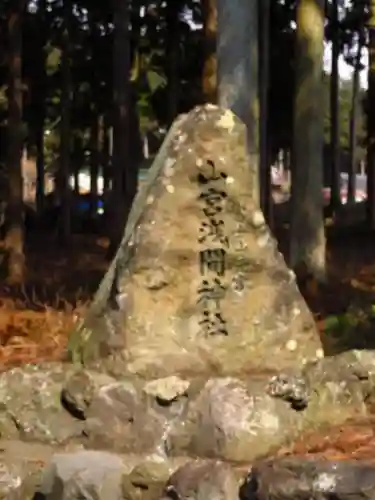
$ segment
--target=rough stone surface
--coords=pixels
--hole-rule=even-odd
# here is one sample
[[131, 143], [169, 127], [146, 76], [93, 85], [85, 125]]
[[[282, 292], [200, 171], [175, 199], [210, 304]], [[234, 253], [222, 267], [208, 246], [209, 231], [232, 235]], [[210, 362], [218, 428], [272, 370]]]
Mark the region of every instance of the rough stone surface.
[[56, 454], [49, 465], [44, 472], [41, 484], [38, 493], [41, 500], [122, 500], [122, 484], [123, 462], [119, 456], [105, 452], [91, 451], [82, 451], [70, 454]]
[[344, 500], [371, 499], [375, 497], [375, 463], [351, 460], [342, 460], [338, 461], [294, 458], [286, 458], [273, 460], [258, 464], [253, 467], [252, 471], [243, 487], [241, 496], [243, 500], [288, 500], [309, 499], [313, 500], [330, 499]]
[[177, 122], [167, 138], [150, 171], [148, 179], [135, 200], [121, 246], [103, 282], [84, 322], [71, 337], [70, 348], [73, 358], [83, 361], [112, 354], [107, 360], [109, 369], [115, 370], [114, 356], [120, 364], [116, 369], [154, 378], [171, 375], [201, 373], [234, 374], [256, 370], [275, 371], [291, 368], [322, 355], [321, 345], [312, 316], [297, 288], [294, 275], [288, 269], [266, 225], [262, 213], [251, 198], [252, 170], [246, 151], [246, 134], [244, 125], [230, 112], [211, 105], [196, 108]]
[[179, 397], [185, 395], [189, 387], [190, 382], [175, 376], [171, 376], [162, 379], [158, 379], [148, 382], [144, 387], [144, 391], [148, 394], [155, 397], [158, 400], [167, 404], [175, 400]]
[[129, 381], [111, 383], [102, 387], [94, 397], [91, 404], [86, 413], [87, 417], [84, 428], [84, 432], [88, 439], [88, 444], [95, 448], [105, 448], [127, 453], [136, 452], [152, 453], [157, 452], [164, 453], [164, 438], [170, 422], [178, 413], [180, 407], [178, 403], [167, 408], [156, 404], [135, 384]]
[[61, 390], [65, 381], [73, 370], [72, 366], [56, 363], [51, 363], [38, 366], [28, 365], [21, 368], [16, 368], [0, 374], [0, 430], [2, 438], [13, 439], [20, 438], [26, 440], [61, 444], [80, 436], [82, 432], [82, 423], [71, 417], [61, 404]]
[[340, 423], [350, 418], [363, 416], [367, 414], [367, 407], [365, 401], [372, 392], [370, 378], [370, 374], [361, 366], [356, 362], [356, 358], [349, 353], [345, 353], [337, 356], [325, 358], [306, 367], [304, 372], [307, 382], [313, 389], [311, 393], [310, 401], [306, 411], [306, 425], [309, 427], [318, 425], [323, 422]]
[[167, 448], [169, 453], [178, 455], [185, 453], [192, 456], [214, 457], [236, 462], [250, 461], [257, 457], [264, 455], [283, 444], [285, 440], [296, 436], [302, 424], [302, 416], [283, 401], [277, 398], [273, 398], [267, 394], [265, 382], [245, 382], [232, 378], [210, 379], [196, 399], [191, 400], [182, 419], [176, 421], [169, 434]]
[[214, 462], [206, 464], [201, 464], [192, 462], [178, 469], [171, 477], [165, 489], [163, 500], [173, 500], [177, 499], [182, 500], [235, 500], [238, 498], [239, 486], [231, 468], [226, 464], [218, 462]]
[[157, 461], [148, 459], [135, 467], [130, 474], [123, 476], [122, 487], [122, 492], [124, 500], [135, 500], [139, 499], [146, 500], [150, 500], [159, 499], [162, 495], [164, 487], [170, 476], [172, 471], [166, 462], [162, 461]]

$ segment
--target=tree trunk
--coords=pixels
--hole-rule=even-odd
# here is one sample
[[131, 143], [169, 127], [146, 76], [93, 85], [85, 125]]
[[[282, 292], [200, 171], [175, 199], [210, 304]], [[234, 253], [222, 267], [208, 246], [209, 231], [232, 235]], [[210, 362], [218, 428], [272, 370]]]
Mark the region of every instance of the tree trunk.
[[339, 117], [339, 74], [340, 36], [338, 16], [338, 0], [332, 0], [332, 45], [331, 77], [330, 82], [330, 112], [331, 118], [330, 129], [330, 164], [331, 190], [330, 207], [333, 213], [341, 204], [340, 187], [340, 133], [339, 128], [340, 124]]
[[9, 59], [8, 104], [8, 137], [6, 165], [9, 186], [8, 201], [6, 213], [6, 220], [7, 230], [5, 240], [8, 256], [8, 280], [12, 283], [22, 283], [25, 275], [23, 206], [23, 185], [21, 161], [23, 148], [23, 124], [22, 119], [23, 107], [22, 84], [22, 23], [26, 5], [26, 0], [12, 1], [12, 6], [8, 20], [8, 51]]
[[76, 197], [80, 194], [79, 179], [79, 175], [82, 163], [83, 163], [83, 159], [82, 140], [77, 134], [74, 138], [73, 147], [73, 164], [74, 172], [73, 170], [74, 180], [74, 193]]
[[113, 173], [113, 179], [111, 211], [111, 228], [109, 254], [109, 259], [115, 254], [122, 237], [123, 227], [126, 222], [137, 188], [136, 172], [132, 171], [133, 163], [129, 153], [130, 142], [129, 137], [130, 70], [131, 66], [130, 53], [130, 34], [129, 30], [130, 14], [130, 0], [113, 0], [114, 10], [114, 38], [113, 61], [114, 102], [113, 117], [113, 153], [112, 157]]
[[166, 59], [167, 63], [166, 67], [167, 85], [167, 97], [168, 101], [167, 106], [167, 123], [170, 127], [178, 113], [179, 91], [179, 67], [180, 47], [179, 24], [179, 16], [181, 4], [180, 0], [167, 0], [166, 7], [166, 23], [167, 27], [166, 44]]
[[323, 91], [323, 74], [322, 70], [323, 58], [324, 23], [324, 0], [299, 0], [297, 10], [296, 67], [296, 89], [294, 109], [294, 131], [291, 197], [291, 226], [290, 259], [291, 267], [305, 271], [319, 282], [325, 280], [325, 234], [323, 210], [323, 152], [324, 136], [323, 105], [322, 101]]
[[272, 201], [271, 178], [269, 157], [268, 130], [268, 101], [269, 79], [269, 32], [270, 10], [270, 0], [259, 0], [258, 6], [259, 12], [259, 98], [260, 102], [259, 135], [259, 153], [260, 197], [260, 204], [269, 225], [271, 225], [272, 209]]
[[357, 157], [356, 152], [357, 148], [356, 131], [356, 125], [358, 110], [358, 105], [360, 85], [360, 80], [361, 58], [363, 42], [363, 37], [361, 34], [358, 41], [358, 46], [353, 75], [352, 105], [350, 112], [349, 135], [349, 157], [348, 184], [347, 203], [355, 203], [355, 192], [357, 168]]
[[202, 80], [202, 88], [203, 102], [216, 103], [217, 101], [217, 56], [216, 52], [217, 32], [217, 11], [216, 0], [202, 0], [203, 25], [204, 41], [204, 60]]
[[46, 50], [47, 36], [46, 32], [47, 28], [46, 11], [46, 0], [39, 0], [38, 9], [38, 25], [40, 41], [38, 59], [38, 75], [37, 84], [35, 89], [36, 93], [37, 106], [35, 130], [36, 160], [37, 179], [36, 180], [36, 205], [38, 214], [41, 215], [43, 211], [44, 198], [45, 194], [45, 169], [44, 146], [44, 130], [46, 110], [45, 108], [46, 96]]
[[369, 225], [372, 230], [375, 230], [375, 0], [370, 0], [370, 14], [368, 23], [369, 39], [369, 57], [368, 80], [368, 88], [367, 97], [368, 101], [367, 110], [367, 168], [367, 220]]
[[108, 114], [105, 113], [103, 123], [103, 137], [101, 154], [102, 160], [103, 186], [103, 195], [106, 200], [110, 187], [112, 176], [110, 160], [111, 153], [110, 148], [110, 124]]
[[70, 21], [72, 13], [72, 6], [70, 0], [64, 0], [64, 20], [62, 40], [62, 52], [61, 67], [62, 77], [61, 100], [61, 118], [60, 141], [60, 157], [58, 177], [58, 185], [61, 208], [59, 231], [59, 236], [62, 244], [67, 244], [71, 232], [70, 193], [69, 181], [70, 169], [70, 151], [71, 153], [70, 121], [72, 97], [71, 80], [70, 53]]
[[218, 28], [217, 53], [218, 75], [218, 100], [220, 105], [233, 111], [247, 125], [248, 145], [253, 181], [251, 188], [255, 202], [259, 204], [259, 110], [258, 87], [258, 29], [257, 0], [217, 0]]
[[101, 118], [97, 115], [95, 106], [92, 118], [91, 132], [90, 143], [91, 141], [90, 148], [91, 152], [90, 159], [90, 217], [95, 217], [97, 213], [98, 199], [98, 189], [99, 167], [100, 136]]

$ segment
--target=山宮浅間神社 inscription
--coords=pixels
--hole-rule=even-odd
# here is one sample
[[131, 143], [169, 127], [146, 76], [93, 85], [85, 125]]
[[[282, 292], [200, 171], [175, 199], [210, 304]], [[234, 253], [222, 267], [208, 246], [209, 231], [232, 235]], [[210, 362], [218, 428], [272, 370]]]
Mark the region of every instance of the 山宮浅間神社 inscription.
[[227, 286], [225, 282], [226, 264], [226, 256], [229, 245], [229, 240], [225, 233], [225, 204], [227, 197], [225, 182], [227, 175], [223, 172], [218, 172], [213, 161], [207, 159], [208, 175], [198, 173], [198, 185], [200, 189], [198, 200], [202, 206], [203, 219], [199, 228], [198, 242], [203, 247], [199, 252], [199, 267], [202, 280], [198, 289], [198, 304], [202, 306], [202, 318], [198, 321], [205, 335], [228, 335], [228, 326], [222, 312], [221, 301], [225, 299]]

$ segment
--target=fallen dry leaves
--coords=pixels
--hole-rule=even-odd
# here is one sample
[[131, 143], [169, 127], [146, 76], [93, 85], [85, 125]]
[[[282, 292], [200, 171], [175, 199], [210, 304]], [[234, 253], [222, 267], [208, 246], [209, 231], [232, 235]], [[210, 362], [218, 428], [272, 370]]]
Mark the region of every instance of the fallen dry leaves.
[[19, 302], [15, 303], [10, 300], [3, 302], [0, 306], [0, 370], [2, 371], [10, 367], [21, 365], [27, 363], [35, 363], [43, 361], [52, 361], [61, 359], [65, 349], [69, 334], [78, 318], [84, 313], [85, 305], [81, 304], [74, 308], [67, 303], [64, 309], [57, 309], [47, 306], [33, 310], [23, 307]]
[[375, 460], [375, 420], [373, 417], [350, 422], [342, 426], [330, 428], [326, 430], [316, 431], [308, 435], [304, 435], [303, 439], [296, 441], [293, 445], [280, 449], [276, 456], [305, 456], [329, 459], [332, 460], [349, 459], [360, 460]]
[[84, 312], [90, 298], [94, 293], [108, 265], [105, 259], [106, 246], [103, 238], [84, 236], [74, 236], [68, 249], [64, 249], [52, 238], [32, 241], [27, 248], [27, 261], [28, 281], [21, 287], [8, 287], [0, 281], [0, 371], [26, 363], [34, 363], [61, 359], [70, 333], [76, 321]]

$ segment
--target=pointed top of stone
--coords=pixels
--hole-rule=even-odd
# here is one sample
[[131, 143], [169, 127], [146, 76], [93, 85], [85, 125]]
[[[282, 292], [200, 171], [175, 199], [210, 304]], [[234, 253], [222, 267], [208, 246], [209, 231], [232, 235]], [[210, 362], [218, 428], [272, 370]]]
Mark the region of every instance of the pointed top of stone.
[[[239, 374], [256, 370], [273, 372], [300, 367], [302, 363], [320, 356], [321, 346], [313, 318], [296, 286], [294, 274], [288, 269], [265, 222], [263, 215], [252, 195], [255, 168], [247, 154], [245, 126], [232, 112], [212, 105], [205, 105], [194, 109], [176, 121], [164, 142], [150, 170], [147, 180], [135, 200], [119, 252], [100, 288], [86, 323], [88, 329], [101, 331], [101, 342], [111, 351], [116, 341], [125, 361], [126, 370], [149, 378], [179, 373], [200, 373]], [[110, 287], [114, 293], [109, 297]]]

